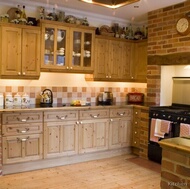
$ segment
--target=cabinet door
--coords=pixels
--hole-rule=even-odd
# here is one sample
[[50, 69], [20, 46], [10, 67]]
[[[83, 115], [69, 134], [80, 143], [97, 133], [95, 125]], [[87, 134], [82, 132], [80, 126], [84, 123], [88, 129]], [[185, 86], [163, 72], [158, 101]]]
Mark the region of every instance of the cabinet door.
[[112, 79], [119, 79], [120, 77], [120, 69], [124, 69], [119, 67], [121, 66], [120, 65], [122, 61], [122, 51], [123, 51], [122, 47], [121, 42], [113, 40], [110, 40], [109, 43], [109, 67], [107, 68], [108, 70], [108, 77]]
[[124, 118], [120, 119], [121, 118], [113, 118], [115, 119], [111, 119], [110, 123], [109, 144], [109, 148], [112, 149], [116, 148], [127, 147], [131, 145], [131, 121], [128, 120]]
[[94, 31], [90, 31], [76, 28], [71, 28], [70, 31], [71, 31], [71, 35], [72, 43], [70, 43], [71, 47], [70, 48], [70, 64], [69, 69], [78, 70], [88, 71], [92, 71], [93, 69], [93, 61], [94, 45], [93, 47], [94, 41]]
[[1, 54], [1, 75], [11, 75], [15, 76], [19, 75], [19, 74], [21, 70], [21, 37], [22, 31], [20, 28], [12, 27], [1, 26], [1, 46], [0, 50]]
[[66, 155], [70, 155], [77, 154], [78, 152], [78, 125], [76, 125], [76, 123], [71, 121], [67, 122], [53, 122], [45, 123], [44, 128], [45, 126], [44, 137], [44, 142], [45, 140], [44, 149], [44, 156], [45, 158], [50, 157], [54, 157]]
[[109, 123], [107, 119], [101, 119], [99, 120], [93, 120], [93, 123], [91, 120], [87, 121], [82, 121], [82, 123], [83, 124], [79, 125], [79, 153], [95, 152], [98, 151], [107, 150], [108, 148], [108, 127]]
[[107, 71], [109, 62], [108, 60], [109, 56], [109, 41], [106, 39], [102, 39], [96, 38], [95, 43], [95, 65], [94, 78], [103, 79], [105, 79], [108, 75]]
[[20, 74], [22, 75], [29, 76], [39, 76], [40, 74], [40, 56], [41, 52], [40, 45], [40, 30], [38, 29], [23, 29], [22, 38], [22, 69]]
[[20, 162], [29, 161], [40, 159], [42, 159], [42, 134], [31, 134], [33, 135], [14, 136], [3, 137], [3, 164], [16, 163]]
[[69, 44], [68, 46], [69, 40], [69, 29], [70, 28], [61, 26], [50, 24], [42, 24], [42, 66], [41, 64], [42, 69], [46, 68], [53, 69], [58, 69], [60, 70], [67, 69], [69, 65]]
[[146, 81], [147, 69], [147, 41], [142, 41], [144, 42], [139, 42], [135, 44], [134, 53], [134, 57], [133, 68], [132, 66], [133, 70], [133, 79], [138, 79], [144, 81]]

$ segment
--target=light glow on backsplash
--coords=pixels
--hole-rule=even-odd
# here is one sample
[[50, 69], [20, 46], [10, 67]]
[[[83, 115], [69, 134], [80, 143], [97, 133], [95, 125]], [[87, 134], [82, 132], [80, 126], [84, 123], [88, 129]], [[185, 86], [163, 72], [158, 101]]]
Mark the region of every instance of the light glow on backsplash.
[[69, 103], [73, 100], [78, 99], [94, 103], [97, 101], [97, 97], [99, 93], [104, 91], [108, 91], [113, 92], [114, 102], [126, 102], [126, 94], [130, 92], [140, 92], [145, 94], [145, 100], [146, 98], [146, 84], [142, 83], [138, 83], [116, 82], [89, 82], [85, 81], [85, 74], [74, 74], [52, 73], [44, 73], [42, 72], [39, 80], [14, 80], [0, 79], [0, 93], [12, 93], [12, 95], [18, 93], [21, 95], [25, 93], [29, 94], [31, 102], [31, 104], [40, 104], [40, 94], [43, 90], [47, 88], [53, 91], [53, 103]]

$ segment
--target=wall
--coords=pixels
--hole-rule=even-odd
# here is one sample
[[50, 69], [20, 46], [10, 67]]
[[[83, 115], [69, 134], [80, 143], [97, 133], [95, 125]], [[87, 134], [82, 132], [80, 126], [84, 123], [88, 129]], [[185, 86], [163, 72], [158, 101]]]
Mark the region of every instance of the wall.
[[[190, 33], [186, 36], [182, 36], [178, 34], [175, 28], [175, 25], [178, 19], [190, 10], [190, 1], [185, 1], [185, 2], [164, 8], [149, 12], [148, 17], [148, 56], [159, 55], [173, 54], [183, 52], [190, 52]], [[150, 65], [148, 60], [147, 73], [147, 100], [150, 105], [160, 105], [161, 80], [161, 62], [159, 65], [155, 63], [155, 65], [152, 64]]]

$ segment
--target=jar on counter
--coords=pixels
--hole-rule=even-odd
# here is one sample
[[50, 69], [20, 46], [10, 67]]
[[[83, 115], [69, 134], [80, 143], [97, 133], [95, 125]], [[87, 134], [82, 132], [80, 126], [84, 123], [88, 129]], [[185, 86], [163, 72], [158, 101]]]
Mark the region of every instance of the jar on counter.
[[3, 107], [4, 105], [4, 98], [3, 93], [0, 93], [0, 107]]
[[21, 101], [21, 105], [24, 106], [29, 106], [30, 104], [30, 98], [28, 94], [26, 93], [25, 92], [22, 96]]
[[14, 104], [13, 102], [14, 106], [21, 106], [21, 97], [18, 93], [14, 95]]
[[7, 93], [5, 97], [5, 106], [12, 106], [13, 104], [13, 99], [12, 94], [8, 93]]

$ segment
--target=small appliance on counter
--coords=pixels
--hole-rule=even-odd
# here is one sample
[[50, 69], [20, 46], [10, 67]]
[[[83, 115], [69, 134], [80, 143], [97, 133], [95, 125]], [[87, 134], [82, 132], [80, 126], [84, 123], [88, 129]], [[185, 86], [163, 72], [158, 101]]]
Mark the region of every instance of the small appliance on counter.
[[135, 92], [136, 93], [128, 93], [127, 96], [127, 102], [133, 104], [142, 104], [144, 101], [144, 94], [143, 93], [139, 93]]
[[98, 97], [98, 105], [113, 105], [113, 96], [112, 92], [106, 91], [101, 93], [100, 93]]
[[45, 107], [51, 107], [53, 103], [53, 94], [51, 90], [50, 89], [46, 89], [41, 93], [40, 97], [41, 95], [40, 106]]

